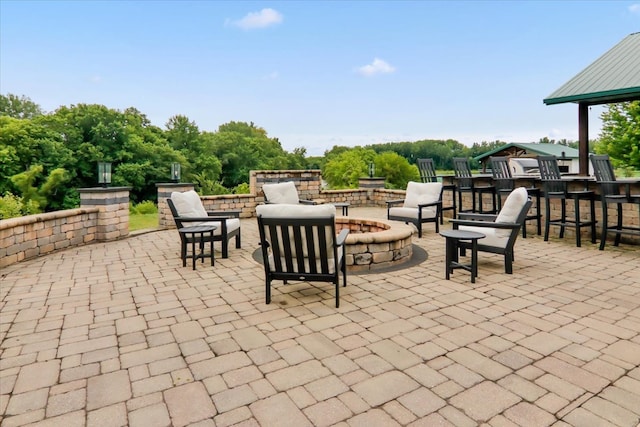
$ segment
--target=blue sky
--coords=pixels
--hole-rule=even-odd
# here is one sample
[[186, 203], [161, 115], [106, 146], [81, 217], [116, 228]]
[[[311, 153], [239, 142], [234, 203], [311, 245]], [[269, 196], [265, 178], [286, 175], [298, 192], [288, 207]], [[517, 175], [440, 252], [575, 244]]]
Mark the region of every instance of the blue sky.
[[[170, 117], [180, 113], [196, 123], [201, 130], [215, 131], [219, 125], [231, 121], [253, 122], [281, 141], [286, 151], [305, 146], [309, 155], [320, 155], [335, 145], [362, 145], [384, 142], [451, 138], [468, 145], [481, 141], [534, 142], [542, 138], [578, 140], [578, 113], [576, 104], [544, 106], [543, 99], [629, 34], [640, 30], [640, 1], [464, 1], [289, 1], [285, 2], [213, 1], [0, 1], [0, 92], [27, 96], [48, 112], [63, 104], [96, 103], [122, 110], [133, 105], [162, 129]], [[590, 138], [599, 136], [601, 107], [592, 107]]]

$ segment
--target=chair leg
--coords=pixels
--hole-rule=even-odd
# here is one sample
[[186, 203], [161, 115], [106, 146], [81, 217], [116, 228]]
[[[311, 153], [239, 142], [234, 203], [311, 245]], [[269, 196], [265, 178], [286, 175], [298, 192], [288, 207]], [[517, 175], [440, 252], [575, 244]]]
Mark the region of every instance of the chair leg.
[[575, 225], [577, 226], [575, 227], [576, 233], [576, 245], [577, 247], [581, 247], [581, 228], [580, 207], [579, 208], [580, 204], [579, 205], [580, 200], [577, 196], [574, 201]]
[[265, 282], [265, 286], [266, 286], [265, 290], [265, 294], [266, 304], [270, 304], [271, 302], [271, 294], [270, 281], [267, 279]]
[[335, 304], [336, 308], [339, 308], [339, 280], [340, 279], [336, 278], [335, 285], [335, 297], [336, 301]]
[[239, 231], [238, 233], [235, 237], [236, 249], [240, 249], [241, 247], [241, 236]]
[[549, 237], [550, 217], [550, 200], [549, 198], [545, 198], [545, 226], [544, 241], [548, 241]]
[[537, 234], [540, 235], [542, 234], [541, 229], [541, 214], [540, 210], [541, 198], [540, 194], [538, 191], [536, 198], [536, 208], [537, 222]]
[[603, 200], [602, 203], [602, 219], [601, 236], [601, 240], [599, 250], [604, 250], [607, 236], [608, 220], [607, 203]]
[[590, 228], [591, 232], [591, 243], [594, 244], [596, 243], [596, 225], [595, 202], [595, 197], [591, 196], [589, 201], [590, 205], [590, 214], [591, 224]]
[[509, 252], [508, 252], [504, 254], [505, 260], [505, 273], [508, 274], [512, 274], [512, 273], [513, 253]]
[[560, 199], [562, 200], [561, 205], [561, 224], [559, 236], [561, 238], [565, 237], [564, 236], [565, 229], [566, 215], [566, 200], [564, 199]]
[[[617, 231], [621, 231], [623, 226], [622, 223], [622, 219], [623, 215], [622, 210], [622, 204], [618, 203], [616, 204], [617, 210]], [[619, 245], [621, 238], [621, 233], [617, 232], [615, 237], [614, 246], [619, 246]]]
[[225, 235], [221, 237], [223, 237], [221, 242], [222, 246], [222, 258], [228, 258], [228, 250], [229, 242]]

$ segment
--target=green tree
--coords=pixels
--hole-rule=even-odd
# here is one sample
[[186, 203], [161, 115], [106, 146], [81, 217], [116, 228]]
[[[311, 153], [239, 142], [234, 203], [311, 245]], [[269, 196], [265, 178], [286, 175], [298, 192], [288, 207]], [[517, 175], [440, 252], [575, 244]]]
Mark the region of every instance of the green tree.
[[640, 170], [640, 101], [609, 104], [608, 109], [601, 114], [602, 124], [602, 129], [599, 140], [596, 144], [594, 148], [596, 152], [609, 155], [614, 166], [632, 168], [636, 170]]
[[42, 110], [39, 105], [35, 103], [25, 96], [18, 96], [13, 94], [1, 95], [0, 93], [0, 116], [7, 116], [20, 119], [30, 119], [39, 116], [43, 114]]
[[11, 179], [14, 184], [22, 194], [23, 204], [33, 203], [34, 209], [33, 213], [43, 212], [49, 202], [49, 197], [69, 179], [64, 169], [58, 168], [51, 171], [47, 177], [43, 175], [43, 165], [35, 165], [30, 167], [27, 171], [14, 175]]
[[385, 178], [385, 187], [393, 189], [405, 189], [409, 181], [420, 181], [420, 176], [417, 166], [410, 164], [407, 159], [394, 152], [389, 151], [378, 154], [374, 160], [376, 171], [376, 176], [380, 176]]
[[377, 153], [371, 149], [365, 149], [361, 147], [356, 147], [348, 150], [341, 150], [340, 154], [334, 155], [326, 162], [322, 171], [322, 175], [332, 189], [357, 188], [360, 178], [368, 176], [368, 166], [370, 162], [374, 162]]

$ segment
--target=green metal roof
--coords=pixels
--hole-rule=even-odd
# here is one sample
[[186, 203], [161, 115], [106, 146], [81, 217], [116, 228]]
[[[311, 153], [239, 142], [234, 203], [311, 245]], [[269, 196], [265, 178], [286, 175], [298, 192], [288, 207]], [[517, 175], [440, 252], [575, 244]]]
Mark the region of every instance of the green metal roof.
[[591, 105], [636, 100], [640, 100], [640, 32], [629, 35], [566, 83], [542, 101], [547, 105], [571, 102], [578, 103], [586, 103]]
[[563, 157], [564, 152], [564, 158], [579, 158], [579, 150], [566, 146], [557, 144], [545, 143], [508, 143], [476, 157], [474, 159], [481, 162], [485, 159], [497, 154], [497, 153], [519, 151], [523, 154], [534, 155], [553, 155], [557, 157]]

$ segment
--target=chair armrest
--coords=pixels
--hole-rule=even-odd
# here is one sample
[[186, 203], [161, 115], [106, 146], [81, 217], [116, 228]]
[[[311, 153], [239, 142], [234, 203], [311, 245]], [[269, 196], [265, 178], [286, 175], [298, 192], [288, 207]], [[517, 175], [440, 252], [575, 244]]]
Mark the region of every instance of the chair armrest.
[[442, 201], [440, 200], [438, 200], [438, 201], [425, 204], [418, 204], [418, 208], [421, 209], [425, 207], [435, 206], [442, 205]]
[[387, 205], [387, 207], [390, 207], [396, 204], [404, 203], [404, 199], [393, 199], [395, 200], [390, 200], [386, 201]]
[[235, 218], [239, 218], [240, 216], [241, 210], [226, 210], [222, 211], [208, 211], [207, 214], [211, 217], [226, 218], [224, 219]]
[[310, 200], [299, 199], [299, 204], [310, 205], [317, 205], [317, 202]]
[[206, 217], [176, 217], [173, 219], [187, 223], [190, 222], [222, 222], [226, 219], [228, 219], [229, 218], [221, 217], [215, 217], [210, 216]]
[[450, 219], [449, 221], [454, 225], [454, 229], [461, 225], [486, 228], [511, 229], [515, 229], [520, 227], [520, 224], [515, 223], [497, 222], [476, 221], [472, 221], [456, 219]]
[[456, 219], [462, 220], [466, 220], [485, 221], [494, 222], [497, 217], [497, 215], [493, 214], [488, 214], [466, 213], [459, 213], [458, 218]]
[[340, 233], [338, 235], [336, 239], [336, 244], [337, 246], [341, 246], [345, 244], [345, 242], [346, 238], [350, 231], [349, 229], [342, 229]]

